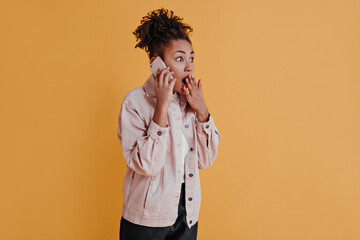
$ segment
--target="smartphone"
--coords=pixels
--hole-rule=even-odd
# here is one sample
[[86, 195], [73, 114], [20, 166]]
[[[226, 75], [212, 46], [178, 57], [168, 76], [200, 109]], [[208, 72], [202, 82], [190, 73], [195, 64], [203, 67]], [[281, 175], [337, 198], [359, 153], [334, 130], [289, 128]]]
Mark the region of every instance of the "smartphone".
[[[161, 57], [157, 56], [159, 57], [156, 57], [154, 61], [150, 64], [150, 68], [153, 74], [153, 75], [155, 79], [159, 68], [161, 70], [167, 67], [161, 58]], [[173, 79], [173, 78], [170, 74], [170, 78], [169, 81]]]

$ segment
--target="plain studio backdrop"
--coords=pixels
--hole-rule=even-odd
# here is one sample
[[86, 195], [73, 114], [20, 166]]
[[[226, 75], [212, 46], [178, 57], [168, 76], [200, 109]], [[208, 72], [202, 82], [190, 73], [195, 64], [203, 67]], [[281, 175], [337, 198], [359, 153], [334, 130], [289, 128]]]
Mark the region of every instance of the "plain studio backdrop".
[[117, 136], [117, 120], [123, 98], [128, 91], [143, 84], [150, 74], [149, 59], [144, 51], [134, 48], [136, 41], [132, 33], [147, 12], [162, 7], [171, 9], [195, 29], [191, 36], [195, 53], [195, 78], [202, 78], [205, 99], [222, 137], [217, 158], [213, 166], [201, 171], [202, 195], [198, 240], [360, 240], [360, 2], [356, 0], [285, 0], [163, 1], [67, 0], [61, 1], [20, 0], [0, 2], [0, 24], [1, 28], [0, 49], [0, 240], [117, 240], [122, 206], [122, 186], [126, 165]]

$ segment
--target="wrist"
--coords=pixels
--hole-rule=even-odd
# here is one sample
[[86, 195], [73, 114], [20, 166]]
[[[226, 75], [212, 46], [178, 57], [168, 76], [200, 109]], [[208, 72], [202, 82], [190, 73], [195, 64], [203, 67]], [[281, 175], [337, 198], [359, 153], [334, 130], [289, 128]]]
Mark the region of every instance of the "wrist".
[[206, 110], [202, 112], [197, 112], [197, 118], [199, 122], [207, 122], [209, 119], [210, 114], [209, 114], [208, 110]]
[[170, 104], [159, 102], [157, 102], [155, 108], [157, 111], [165, 113], [163, 112], [167, 112], [170, 105]]
[[167, 125], [167, 108], [158, 108], [158, 106], [156, 106], [153, 117], [153, 121], [161, 127], [166, 127]]

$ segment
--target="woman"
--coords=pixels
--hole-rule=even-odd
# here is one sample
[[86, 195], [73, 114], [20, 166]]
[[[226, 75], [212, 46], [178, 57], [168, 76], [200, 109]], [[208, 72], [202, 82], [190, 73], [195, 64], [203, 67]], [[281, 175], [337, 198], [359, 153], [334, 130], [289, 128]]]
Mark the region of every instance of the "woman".
[[127, 93], [123, 101], [119, 116], [118, 136], [122, 147], [127, 166], [123, 187], [124, 200], [120, 228], [120, 239], [124, 240], [169, 239], [196, 239], [201, 198], [199, 170], [212, 165], [217, 153], [220, 135], [209, 112], [203, 96], [201, 78], [198, 82], [193, 75], [194, 67], [194, 52], [188, 34], [193, 31], [189, 25], [182, 23], [182, 19], [172, 13], [174, 12], [162, 8], [151, 12], [142, 18], [141, 23], [133, 33], [138, 41], [136, 47], [144, 49], [148, 54], [151, 63], [158, 56], [162, 58], [168, 68], [158, 71], [155, 78], [152, 73], [143, 86], [134, 89]]

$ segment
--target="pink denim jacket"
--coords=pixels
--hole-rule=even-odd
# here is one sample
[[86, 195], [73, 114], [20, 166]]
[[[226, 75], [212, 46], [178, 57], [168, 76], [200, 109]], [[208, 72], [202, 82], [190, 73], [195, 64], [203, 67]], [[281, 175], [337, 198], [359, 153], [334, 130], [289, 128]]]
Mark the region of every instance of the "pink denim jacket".
[[178, 206], [182, 182], [181, 167], [182, 147], [182, 131], [188, 143], [189, 150], [185, 160], [185, 187], [187, 222], [190, 229], [198, 220], [201, 198], [199, 170], [211, 166], [216, 158], [220, 139], [220, 135], [215, 125], [211, 115], [206, 123], [197, 122], [196, 114], [187, 102], [185, 94], [180, 94], [180, 104], [173, 99], [168, 111], [168, 118], [167, 127], [161, 127], [152, 120], [156, 104], [156, 100], [154, 88], [155, 78], [151, 75], [143, 86], [134, 89], [126, 94], [122, 104], [119, 116], [118, 137], [122, 147], [127, 166], [123, 184], [123, 195], [124, 199], [122, 213], [123, 217], [130, 222], [144, 226], [155, 227], [171, 226], [177, 220]]

